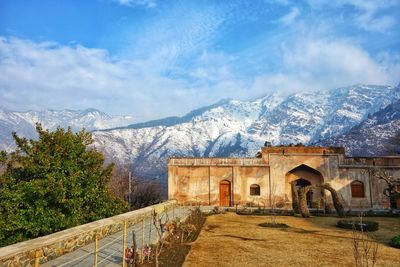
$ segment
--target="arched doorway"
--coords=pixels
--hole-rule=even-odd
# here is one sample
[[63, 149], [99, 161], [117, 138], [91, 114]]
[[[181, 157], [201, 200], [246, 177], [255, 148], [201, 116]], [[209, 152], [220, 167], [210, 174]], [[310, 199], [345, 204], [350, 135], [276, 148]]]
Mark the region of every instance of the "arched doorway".
[[[301, 190], [300, 189], [300, 188], [305, 187], [311, 185], [311, 184], [308, 180], [301, 178], [296, 180], [295, 181], [295, 186], [297, 187], [297, 191]], [[307, 202], [307, 206], [310, 207], [312, 206], [313, 196], [313, 192], [311, 189], [306, 195]], [[292, 198], [293, 196], [293, 191], [292, 193]]]
[[219, 187], [220, 205], [221, 206], [230, 206], [231, 204], [231, 184], [229, 181], [225, 180], [224, 180], [220, 182]]
[[[303, 187], [311, 185], [323, 184], [324, 180], [322, 175], [319, 171], [304, 164], [302, 164], [289, 171], [286, 175], [286, 179], [285, 192], [288, 199], [292, 204], [293, 195], [291, 183], [293, 182], [297, 189], [298, 190]], [[316, 188], [312, 190], [306, 194], [307, 200], [307, 206], [314, 209], [314, 205], [318, 201], [323, 197], [324, 191]]]

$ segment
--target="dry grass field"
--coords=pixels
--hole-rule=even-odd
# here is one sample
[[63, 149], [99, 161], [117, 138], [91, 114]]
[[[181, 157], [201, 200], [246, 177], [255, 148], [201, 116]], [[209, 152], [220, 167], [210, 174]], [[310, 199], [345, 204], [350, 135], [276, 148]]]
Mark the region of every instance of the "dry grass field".
[[[278, 222], [285, 223], [291, 227], [283, 229], [259, 227], [258, 224], [270, 221], [268, 216], [245, 216], [232, 213], [209, 216], [198, 238], [194, 243], [183, 266], [187, 267], [194, 266], [198, 267], [205, 266], [209, 267], [214, 266], [353, 266], [352, 231], [335, 227], [338, 218], [326, 217], [316, 217], [305, 219], [298, 217], [286, 216], [278, 217]], [[378, 259], [377, 266], [400, 266], [400, 250], [389, 247], [388, 243], [393, 236], [400, 234], [400, 218], [366, 218], [380, 223], [380, 229], [374, 233], [374, 238], [379, 242]]]

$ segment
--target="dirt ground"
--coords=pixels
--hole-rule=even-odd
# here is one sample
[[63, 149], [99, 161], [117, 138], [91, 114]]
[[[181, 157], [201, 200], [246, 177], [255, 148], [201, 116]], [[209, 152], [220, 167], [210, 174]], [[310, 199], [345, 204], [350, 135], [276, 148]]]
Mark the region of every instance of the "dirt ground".
[[[193, 244], [183, 266], [188, 267], [194, 266], [198, 267], [205, 266], [323, 266], [354, 266], [352, 243], [352, 231], [335, 227], [338, 218], [328, 217], [316, 217], [305, 219], [299, 217], [287, 216], [278, 217], [278, 222], [288, 224], [289, 228], [281, 229], [260, 227], [258, 224], [270, 221], [269, 217], [263, 216], [246, 216], [227, 213], [208, 217], [198, 238]], [[380, 229], [374, 233], [374, 238], [379, 242], [377, 266], [400, 266], [400, 250], [387, 246], [393, 236], [400, 234], [400, 218], [366, 218], [380, 223]]]

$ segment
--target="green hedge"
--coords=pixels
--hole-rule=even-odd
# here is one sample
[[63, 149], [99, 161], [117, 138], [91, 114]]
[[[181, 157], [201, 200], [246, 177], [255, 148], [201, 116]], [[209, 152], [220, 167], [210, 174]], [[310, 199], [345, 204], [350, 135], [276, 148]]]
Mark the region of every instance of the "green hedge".
[[344, 220], [339, 220], [337, 223], [337, 227], [348, 229], [353, 229], [361, 231], [361, 230], [369, 232], [377, 231], [379, 228], [379, 223], [374, 221], [364, 221], [361, 223], [360, 221]]
[[390, 243], [391, 246], [396, 248], [400, 248], [400, 235], [393, 237]]

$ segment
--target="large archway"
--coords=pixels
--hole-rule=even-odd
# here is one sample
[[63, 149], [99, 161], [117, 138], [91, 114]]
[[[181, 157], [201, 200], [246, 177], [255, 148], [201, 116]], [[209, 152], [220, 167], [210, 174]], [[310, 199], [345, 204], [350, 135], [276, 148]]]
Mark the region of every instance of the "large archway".
[[[287, 199], [293, 204], [293, 197], [292, 187], [291, 183], [294, 182], [294, 184], [298, 190], [301, 188], [312, 185], [320, 185], [324, 183], [324, 180], [322, 175], [319, 171], [304, 164], [303, 164], [291, 170], [286, 174], [285, 185], [285, 191]], [[324, 191], [320, 189], [316, 188], [317, 189], [310, 190], [307, 194], [307, 206], [313, 208], [315, 207], [318, 201], [324, 193]]]

